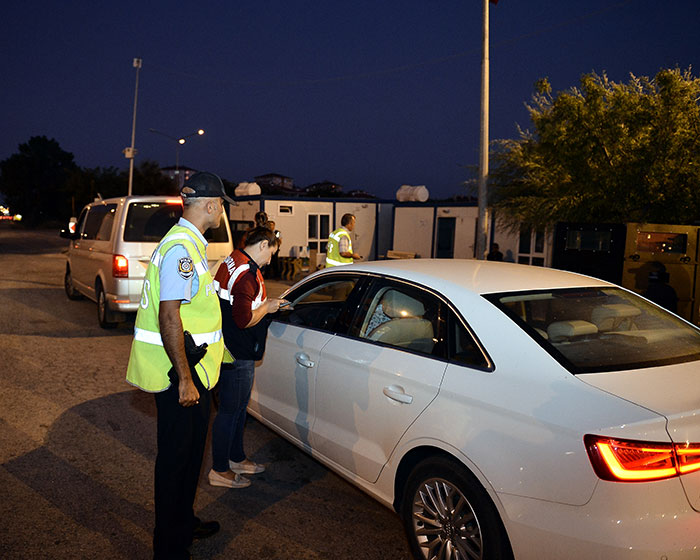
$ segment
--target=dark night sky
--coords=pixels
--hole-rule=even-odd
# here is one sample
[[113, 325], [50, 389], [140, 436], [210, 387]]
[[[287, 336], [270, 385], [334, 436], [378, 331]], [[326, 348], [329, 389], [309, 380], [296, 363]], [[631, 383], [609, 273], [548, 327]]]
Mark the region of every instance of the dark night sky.
[[[181, 147], [180, 164], [215, 172], [232, 181], [249, 181], [256, 175], [273, 172], [293, 177], [299, 187], [325, 180], [391, 198], [401, 184], [426, 185], [434, 198], [460, 194], [469, 172], [464, 167], [478, 163], [482, 3], [478, 0], [327, 1], [277, 0], [197, 2], [74, 1], [56, 2], [10, 2], [3, 7], [2, 62], [0, 161], [15, 153], [19, 144], [38, 134], [56, 139], [82, 167], [128, 167], [121, 150], [130, 145], [135, 77], [132, 58], [142, 57], [136, 132], [137, 162], [150, 158], [165, 166], [175, 164], [176, 142], [149, 132], [150, 127], [178, 137], [203, 127], [207, 133]], [[581, 74], [595, 71], [626, 82], [630, 74], [653, 76], [660, 68], [698, 66], [700, 0], [619, 0], [502, 0], [491, 8], [491, 138], [517, 137], [517, 126], [530, 127], [525, 105], [538, 78], [548, 76], [556, 92], [577, 85]]]

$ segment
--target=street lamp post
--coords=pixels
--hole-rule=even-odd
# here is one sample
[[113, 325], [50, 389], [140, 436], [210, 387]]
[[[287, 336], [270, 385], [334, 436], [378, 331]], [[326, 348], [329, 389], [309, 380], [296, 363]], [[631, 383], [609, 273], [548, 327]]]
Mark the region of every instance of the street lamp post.
[[482, 261], [485, 257], [489, 224], [487, 181], [489, 169], [489, 47], [489, 2], [497, 3], [497, 0], [483, 0], [482, 68], [481, 85], [480, 146], [480, 154], [478, 184], [478, 226], [476, 244], [476, 258]]
[[178, 177], [178, 184], [180, 183], [179, 178], [179, 152], [180, 146], [185, 144], [188, 138], [195, 136], [201, 136], [206, 132], [202, 129], [198, 129], [198, 130], [186, 135], [178, 137], [171, 136], [156, 129], [150, 128], [150, 132], [158, 134], [163, 136], [175, 142], [176, 142], [176, 169], [175, 173]]
[[133, 67], [136, 68], [136, 76], [134, 100], [133, 111], [131, 146], [124, 149], [123, 152], [125, 156], [130, 161], [129, 168], [128, 195], [132, 195], [133, 180], [134, 158], [136, 154], [135, 143], [135, 131], [137, 106], [139, 75], [139, 71], [142, 66], [142, 58], [133, 58]]

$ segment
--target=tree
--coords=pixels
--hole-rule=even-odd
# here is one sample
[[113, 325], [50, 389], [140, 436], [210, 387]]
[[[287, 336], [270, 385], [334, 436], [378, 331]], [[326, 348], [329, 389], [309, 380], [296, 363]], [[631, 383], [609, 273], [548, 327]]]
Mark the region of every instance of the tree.
[[700, 80], [692, 77], [690, 70], [664, 69], [653, 78], [631, 76], [627, 84], [618, 84], [594, 73], [582, 76], [579, 87], [552, 96], [550, 83], [545, 79], [538, 81], [529, 111], [535, 132], [520, 131], [520, 139], [496, 141], [493, 170], [491, 174], [492, 202], [501, 223], [514, 229], [524, 225], [539, 228], [560, 221], [611, 222], [692, 223], [700, 217]]
[[104, 168], [98, 167], [93, 169], [85, 168], [78, 168], [72, 171], [67, 181], [66, 190], [71, 198], [71, 215], [76, 217], [84, 205], [98, 197], [106, 198], [126, 195], [128, 178], [125, 172], [112, 167]]
[[28, 225], [34, 226], [42, 222], [62, 219], [70, 215], [69, 198], [66, 192], [66, 184], [69, 174], [76, 169], [73, 154], [64, 151], [56, 140], [41, 136], [30, 137], [29, 142], [19, 145], [19, 152], [0, 162], [0, 191], [4, 194], [7, 204], [13, 212], [21, 214]]
[[[104, 198], [126, 196], [128, 189], [128, 172], [124, 170], [120, 171], [114, 167], [102, 168], [77, 168], [71, 173], [67, 182], [66, 189], [72, 199], [72, 215], [76, 215], [85, 204], [100, 196]], [[134, 169], [133, 195], [178, 195], [177, 184], [161, 172], [159, 165], [155, 162], [147, 160]]]
[[[161, 172], [159, 164], [157, 162], [146, 160], [141, 163], [134, 171], [133, 190], [133, 194], [164, 195], [175, 195], [179, 194], [177, 182], [172, 180]], [[126, 182], [125, 185], [125, 190], [124, 194], [126, 194]]]
[[[32, 226], [51, 221], [63, 222], [71, 216], [76, 216], [84, 205], [99, 196], [104, 198], [126, 196], [128, 188], [128, 174], [113, 167], [81, 168], [75, 164], [73, 154], [62, 150], [56, 140], [41, 136], [30, 137], [28, 142], [19, 145], [18, 152], [0, 163], [0, 191], [5, 197], [5, 202], [14, 213], [22, 214], [24, 223]], [[135, 169], [133, 194], [166, 195], [178, 195], [177, 183], [162, 173], [158, 163], [146, 160]]]

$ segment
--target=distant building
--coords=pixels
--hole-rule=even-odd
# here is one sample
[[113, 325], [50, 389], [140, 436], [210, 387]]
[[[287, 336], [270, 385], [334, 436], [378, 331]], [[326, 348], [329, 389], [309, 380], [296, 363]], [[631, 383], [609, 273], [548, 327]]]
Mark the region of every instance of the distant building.
[[347, 193], [347, 196], [353, 198], [377, 199], [378, 197], [372, 194], [360, 189], [356, 189]]
[[348, 192], [344, 192], [344, 187], [334, 182], [326, 180], [321, 182], [315, 183], [308, 186], [303, 189], [304, 195], [310, 197], [352, 198], [376, 199], [377, 197], [361, 189], [356, 189]]
[[273, 194], [294, 195], [298, 195], [299, 191], [294, 186], [294, 182], [293, 178], [274, 173], [270, 173], [254, 177], [254, 181], [260, 186], [263, 194]]
[[393, 250], [423, 258], [474, 258], [476, 229], [478, 213], [477, 205], [473, 202], [428, 201], [393, 201], [393, 214], [390, 219], [391, 235], [389, 246]]
[[243, 231], [253, 225], [256, 211], [265, 211], [269, 219], [275, 222], [276, 229], [280, 231], [282, 242], [279, 253], [279, 257], [292, 257], [307, 256], [312, 257], [312, 270], [325, 262], [325, 253], [329, 234], [340, 226], [342, 216], [346, 213], [353, 213], [357, 218], [356, 226], [352, 233], [353, 250], [363, 256], [365, 260], [376, 260], [390, 249], [392, 202], [373, 199], [312, 197], [300, 195], [298, 191], [292, 196], [262, 194], [251, 196], [235, 196], [236, 204], [230, 205], [228, 215], [232, 231]]
[[[353, 248], [367, 260], [386, 258], [393, 252], [420, 258], [475, 258], [476, 235], [478, 223], [478, 203], [473, 197], [455, 197], [451, 200], [430, 200], [425, 186], [403, 185], [403, 200], [379, 199], [360, 190], [344, 193], [341, 186], [331, 181], [315, 183], [303, 189], [294, 188], [292, 179], [278, 174], [255, 176], [255, 183], [260, 185], [261, 191], [241, 191], [235, 197], [236, 203], [229, 207], [229, 220], [233, 231], [244, 231], [252, 225], [256, 211], [264, 210], [282, 233], [281, 257], [292, 257], [309, 254], [314, 256], [314, 268], [324, 262], [327, 239], [330, 232], [339, 227], [343, 213], [354, 213], [357, 218], [356, 229], [352, 232]], [[551, 230], [532, 230], [524, 228], [516, 233], [498, 226], [496, 220], [491, 220], [488, 244], [498, 243], [506, 261], [539, 266], [551, 266], [553, 238]]]
[[315, 183], [308, 186], [303, 189], [305, 195], [315, 197], [331, 197], [342, 196], [343, 187], [340, 185], [331, 181], [326, 180], [321, 182]]
[[169, 167], [162, 167], [161, 172], [166, 176], [172, 180], [177, 182], [179, 190], [184, 184], [197, 170], [184, 166], [171, 166]]

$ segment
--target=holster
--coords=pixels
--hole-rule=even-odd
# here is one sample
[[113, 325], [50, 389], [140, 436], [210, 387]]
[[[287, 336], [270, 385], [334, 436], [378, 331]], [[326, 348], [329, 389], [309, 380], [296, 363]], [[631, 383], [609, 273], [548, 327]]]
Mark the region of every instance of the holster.
[[193, 368], [205, 356], [208, 347], [207, 342], [197, 346], [189, 331], [184, 331], [184, 335], [185, 351], [189, 365]]

